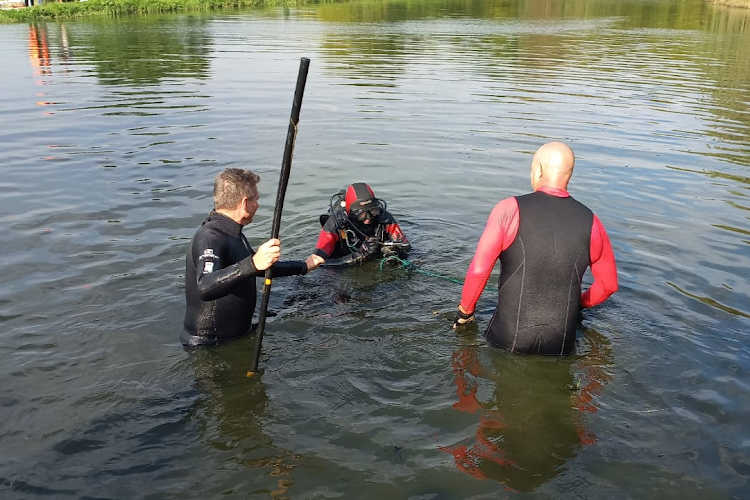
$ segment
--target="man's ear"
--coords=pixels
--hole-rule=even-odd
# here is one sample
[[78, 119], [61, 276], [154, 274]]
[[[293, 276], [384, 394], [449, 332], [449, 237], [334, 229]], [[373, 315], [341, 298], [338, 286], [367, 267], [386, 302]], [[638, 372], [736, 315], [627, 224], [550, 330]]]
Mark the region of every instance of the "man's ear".
[[538, 179], [540, 179], [543, 177], [544, 173], [544, 168], [541, 162], [537, 164], [537, 167], [535, 171], [537, 180]]
[[543, 176], [543, 168], [541, 163], [534, 163], [532, 166], [530, 175], [532, 186], [535, 186], [536, 182], [540, 180]]

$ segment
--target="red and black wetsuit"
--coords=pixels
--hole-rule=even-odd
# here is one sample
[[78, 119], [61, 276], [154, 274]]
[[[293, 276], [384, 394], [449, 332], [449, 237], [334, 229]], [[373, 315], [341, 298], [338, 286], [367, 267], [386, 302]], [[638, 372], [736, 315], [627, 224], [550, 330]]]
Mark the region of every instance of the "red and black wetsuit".
[[[394, 217], [388, 211], [384, 211], [373, 220], [371, 224], [356, 223], [347, 218], [345, 214], [341, 216], [332, 215], [325, 221], [321, 230], [314, 254], [326, 259], [328, 265], [337, 264], [359, 264], [372, 255], [361, 250], [362, 243], [368, 238], [374, 238], [381, 243], [389, 241], [401, 243], [401, 251], [407, 252], [410, 248], [408, 241]], [[348, 244], [346, 234], [348, 230]], [[350, 248], [349, 243], [355, 248]]]
[[[572, 198], [567, 191], [543, 186], [533, 194], [505, 199], [497, 204], [490, 215], [464, 283], [461, 305], [466, 312], [473, 312], [498, 257], [501, 261], [498, 304], [486, 333], [488, 341], [517, 353], [563, 355], [574, 352], [575, 332], [581, 309], [599, 304], [617, 290], [617, 271], [612, 247], [602, 223], [589, 209]], [[595, 281], [589, 289], [581, 294], [581, 283], [585, 269], [590, 266]]]
[[[255, 278], [264, 276], [265, 271], [257, 271], [251, 259], [255, 253], [242, 232], [243, 226], [221, 213], [211, 212], [193, 238], [186, 256], [185, 291], [187, 305], [181, 341], [185, 346], [212, 345], [247, 334], [251, 329], [257, 294]], [[274, 277], [306, 274], [307, 268], [304, 261], [275, 262], [271, 269]]]

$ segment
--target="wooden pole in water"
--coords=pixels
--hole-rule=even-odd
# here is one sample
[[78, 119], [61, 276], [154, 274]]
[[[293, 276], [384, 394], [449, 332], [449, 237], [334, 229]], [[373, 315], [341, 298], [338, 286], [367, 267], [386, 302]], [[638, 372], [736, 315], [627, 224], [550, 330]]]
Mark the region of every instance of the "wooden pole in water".
[[[300, 110], [306, 82], [310, 59], [306, 58], [301, 58], [291, 114], [290, 122], [287, 134], [275, 207], [273, 217], [271, 238], [278, 238], [280, 230], [280, 224], [285, 194], [289, 178]], [[253, 356], [251, 367], [247, 374], [248, 378], [253, 376], [257, 370], [261, 349], [272, 283], [272, 272], [270, 268], [265, 271], [265, 279]]]

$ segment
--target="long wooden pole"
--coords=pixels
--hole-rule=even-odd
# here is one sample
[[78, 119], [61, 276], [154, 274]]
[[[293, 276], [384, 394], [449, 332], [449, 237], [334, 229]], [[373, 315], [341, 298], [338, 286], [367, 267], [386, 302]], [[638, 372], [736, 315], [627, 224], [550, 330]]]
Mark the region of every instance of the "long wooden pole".
[[[287, 134], [275, 207], [273, 217], [271, 238], [278, 238], [280, 230], [281, 217], [285, 195], [290, 173], [300, 111], [309, 67], [310, 59], [306, 58], [301, 58], [296, 87], [293, 102], [289, 127]], [[256, 373], [259, 361], [272, 283], [272, 272], [270, 267], [265, 273], [265, 279], [253, 356], [251, 367], [247, 374], [249, 378]]]

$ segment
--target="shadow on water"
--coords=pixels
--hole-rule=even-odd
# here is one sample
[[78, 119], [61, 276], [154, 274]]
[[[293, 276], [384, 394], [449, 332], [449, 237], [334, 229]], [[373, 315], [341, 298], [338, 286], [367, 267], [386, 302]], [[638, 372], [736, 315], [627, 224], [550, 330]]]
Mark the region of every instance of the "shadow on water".
[[331, 320], [337, 318], [345, 319], [349, 317], [356, 319], [363, 319], [378, 315], [382, 310], [397, 309], [398, 305], [393, 303], [394, 295], [402, 288], [405, 272], [394, 266], [388, 266], [380, 271], [378, 261], [371, 261], [359, 266], [343, 266], [318, 269], [312, 277], [298, 282], [302, 288], [285, 294], [283, 301], [280, 305], [282, 316], [300, 317], [310, 320]]
[[469, 418], [478, 419], [475, 435], [441, 449], [452, 455], [459, 470], [476, 478], [497, 481], [516, 491], [530, 493], [567, 470], [566, 464], [572, 460], [586, 447], [597, 443], [597, 437], [586, 426], [586, 413], [599, 411], [595, 399], [610, 378], [611, 346], [606, 338], [591, 328], [585, 328], [578, 344], [579, 354], [566, 358], [517, 356], [477, 341], [476, 328], [468, 328], [459, 339], [461, 345], [451, 356], [458, 401], [453, 404], [453, 409]]

